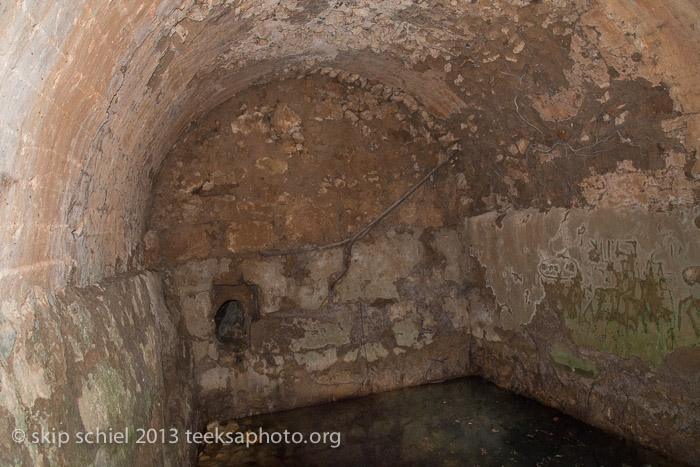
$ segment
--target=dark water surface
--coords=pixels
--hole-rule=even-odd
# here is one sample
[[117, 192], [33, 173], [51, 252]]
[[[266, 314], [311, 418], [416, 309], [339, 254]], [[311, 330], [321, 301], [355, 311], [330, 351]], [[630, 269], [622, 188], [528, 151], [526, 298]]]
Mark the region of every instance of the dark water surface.
[[[287, 439], [291, 440], [293, 432], [305, 435], [306, 443], [238, 445], [209, 444], [200, 456], [199, 467], [248, 465], [271, 466], [502, 466], [675, 466], [679, 465], [538, 403], [499, 388], [477, 377], [469, 377], [450, 381], [305, 408], [246, 418], [218, 427], [220, 432], [238, 430], [240, 440], [249, 429], [249, 441], [262, 430], [269, 434], [276, 432], [280, 438], [287, 429]], [[326, 442], [312, 443], [310, 437], [313, 432], [328, 432]]]

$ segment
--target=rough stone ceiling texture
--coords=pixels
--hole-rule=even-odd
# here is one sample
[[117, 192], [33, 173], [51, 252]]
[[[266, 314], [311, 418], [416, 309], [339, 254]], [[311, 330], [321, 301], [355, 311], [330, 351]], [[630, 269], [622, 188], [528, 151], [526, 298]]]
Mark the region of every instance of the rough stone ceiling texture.
[[140, 265], [140, 239], [153, 176], [174, 139], [192, 119], [250, 85], [328, 63], [405, 89], [439, 117], [447, 117], [465, 104], [445, 86], [443, 76], [408, 69], [427, 57], [454, 54], [467, 43], [484, 40], [469, 29], [472, 24], [505, 17], [517, 24], [522, 8], [540, 8], [546, 29], [547, 10], [569, 12], [572, 23], [595, 29], [603, 60], [623, 66], [634, 52], [649, 58], [634, 71], [653, 83], [666, 82], [676, 105], [688, 117], [685, 147], [700, 148], [700, 126], [695, 115], [700, 105], [698, 5], [694, 0], [644, 1], [451, 1], [361, 0], [351, 1], [237, 0], [116, 2], [91, 0], [68, 2], [21, 1], [0, 5], [0, 93], [4, 106], [0, 118], [0, 191], [3, 200], [0, 209], [0, 291], [20, 284], [59, 287], [70, 281], [81, 285]]

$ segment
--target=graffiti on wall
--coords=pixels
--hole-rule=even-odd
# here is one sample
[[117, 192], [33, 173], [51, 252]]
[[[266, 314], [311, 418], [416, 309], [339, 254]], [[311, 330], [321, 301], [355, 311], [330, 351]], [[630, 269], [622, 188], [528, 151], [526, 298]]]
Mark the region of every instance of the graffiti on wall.
[[654, 252], [642, 254], [637, 241], [633, 239], [589, 239], [588, 251], [584, 247], [580, 251], [588, 256], [578, 261], [564, 251], [541, 260], [538, 266], [539, 277], [548, 297], [552, 300], [575, 341], [626, 357], [634, 355], [657, 364], [665, 354], [679, 346], [700, 344], [700, 296], [690, 288], [679, 286], [680, 278], [667, 270], [662, 260], [655, 258]]

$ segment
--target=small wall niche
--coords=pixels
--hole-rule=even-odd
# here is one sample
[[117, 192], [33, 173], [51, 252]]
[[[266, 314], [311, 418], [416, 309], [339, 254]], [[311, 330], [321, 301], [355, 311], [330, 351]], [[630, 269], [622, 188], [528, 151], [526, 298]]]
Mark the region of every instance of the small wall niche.
[[215, 333], [218, 340], [223, 343], [228, 343], [235, 344], [245, 340], [245, 317], [245, 310], [242, 304], [236, 300], [228, 300], [220, 306], [215, 315]]
[[213, 302], [217, 308], [214, 315], [215, 331], [215, 340], [222, 348], [237, 352], [242, 352], [250, 346], [250, 331], [251, 323], [258, 319], [257, 289], [254, 285], [244, 284], [229, 285], [225, 284], [214, 285], [214, 298]]

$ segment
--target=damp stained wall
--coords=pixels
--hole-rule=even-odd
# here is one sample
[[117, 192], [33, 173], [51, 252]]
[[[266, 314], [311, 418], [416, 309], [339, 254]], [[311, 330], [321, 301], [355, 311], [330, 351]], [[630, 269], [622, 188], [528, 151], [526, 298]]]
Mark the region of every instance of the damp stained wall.
[[[382, 84], [330, 69], [253, 88], [219, 106], [185, 132], [165, 161], [156, 185], [146, 233], [146, 255], [154, 269], [162, 270], [172, 307], [180, 310], [182, 336], [193, 348], [195, 378], [207, 418], [222, 420], [459, 376], [468, 371], [467, 299], [480, 296], [478, 289], [463, 287], [472, 263], [462, 253], [458, 224], [452, 223], [439, 197], [449, 196], [450, 186], [429, 183], [348, 251], [346, 272], [343, 247], [298, 253], [293, 250], [310, 245], [328, 245], [350, 236], [370, 222], [435, 167], [455, 143], [448, 130], [429, 117], [412, 98], [389, 91]], [[239, 343], [232, 345], [216, 335], [215, 314], [221, 305], [232, 299], [241, 302], [250, 318]]]
[[[556, 203], [570, 206], [543, 208], [561, 188], [561, 178], [543, 178], [542, 197], [525, 200], [532, 207], [491, 210], [488, 201], [499, 196], [498, 169], [490, 179], [472, 169], [479, 157], [464, 153], [452, 133], [467, 129], [448, 119], [434, 119], [415, 101], [380, 84], [327, 67], [250, 89], [223, 104], [188, 128], [166, 159], [157, 180], [145, 238], [146, 255], [153, 268], [164, 271], [172, 306], [180, 310], [182, 336], [192, 344], [196, 379], [207, 418], [222, 420], [476, 373], [620, 433], [653, 444], [654, 438], [675, 450], [694, 449], [697, 420], [694, 392], [700, 320], [697, 296], [700, 234], [698, 207], [685, 200], [693, 200], [692, 183], [634, 190], [618, 183], [605, 184], [605, 178], [645, 175], [624, 160], [601, 177], [580, 178], [579, 201], [562, 197]], [[233, 348], [215, 335], [215, 313], [230, 298], [243, 301], [251, 318], [242, 344]], [[449, 154], [454, 158], [347, 253], [339, 243], [370, 223]], [[616, 145], [598, 154], [570, 154], [582, 164], [591, 159], [590, 173], [603, 169]], [[620, 374], [632, 371], [651, 382], [642, 391], [631, 377], [627, 391], [620, 392]], [[675, 154], [668, 154], [661, 170], [683, 177]], [[536, 156], [518, 140], [509, 157], [515, 160]], [[567, 151], [541, 159], [530, 178], [546, 173], [548, 158], [566, 159]], [[492, 196], [480, 206], [468, 195], [488, 189]], [[518, 189], [510, 183], [502, 198], [514, 199]], [[650, 88], [648, 99], [667, 99]], [[649, 404], [663, 417], [650, 419]]]
[[[331, 304], [352, 317], [348, 351], [367, 335], [355, 320], [373, 312], [381, 333], [370, 341], [401, 349], [435, 329], [434, 340], [454, 334], [456, 341], [470, 344], [465, 354], [443, 351], [438, 357], [582, 418], [691, 461], [698, 457], [695, 217], [700, 169], [698, 7], [695, 1], [148, 1], [127, 3], [81, 0], [75, 2], [7, 2], [0, 6], [0, 310], [2, 310], [2, 426], [79, 423], [74, 413], [86, 382], [105, 377], [117, 390], [119, 407], [136, 407], [122, 416], [135, 424], [148, 420], [148, 404], [136, 401], [137, 382], [124, 362], [132, 362], [136, 375], [150, 348], [137, 346], [155, 323], [169, 320], [178, 332], [179, 352], [169, 352], [171, 331], [160, 331], [153, 354], [172, 355], [163, 359], [163, 385], [151, 366], [147, 386], [156, 401], [169, 399], [167, 389], [194, 381], [194, 355], [211, 354], [209, 370], [219, 357], [202, 344], [192, 345], [190, 305], [181, 309], [173, 284], [193, 293], [201, 316], [208, 316], [217, 297], [212, 281], [224, 280], [223, 286], [233, 284], [245, 273], [257, 277], [264, 262], [279, 288], [260, 295], [276, 310], [255, 323], [280, 322], [291, 303], [274, 303], [288, 289], [306, 314], [315, 308], [325, 282], [311, 275], [292, 279], [293, 266], [255, 257], [260, 248], [288, 248], [340, 239], [377, 213], [377, 199], [394, 199], [416, 176], [408, 168], [418, 162], [419, 171], [455, 154], [449, 166], [353, 249], [386, 258], [389, 244], [412, 250], [410, 265], [388, 262], [389, 280], [372, 277], [364, 290], [347, 286], [345, 301]], [[174, 141], [178, 141], [190, 124], [247, 89], [317, 73], [363, 89], [380, 85], [382, 99], [408, 109], [409, 129], [388, 137], [394, 147], [403, 139], [426, 152], [396, 154], [390, 171], [374, 174], [381, 186], [367, 198], [343, 192], [355, 212], [327, 209], [328, 218], [298, 206], [291, 225], [306, 227], [297, 237], [286, 238], [279, 210], [222, 221], [222, 233], [183, 219], [184, 235], [168, 237], [169, 228], [145, 228]], [[96, 463], [106, 452], [82, 452], [75, 445], [60, 450], [3, 441], [3, 455], [16, 465], [33, 465], [41, 455], [47, 463]], [[61, 336], [47, 335], [34, 298], [78, 294], [86, 323], [108, 319], [124, 325], [94, 326], [90, 340], [78, 339], [75, 316], [55, 299], [40, 307], [53, 318]], [[93, 343], [123, 337], [103, 366], [74, 364], [69, 351], [36, 360], [32, 349], [70, 345], [75, 355], [90, 355]], [[362, 301], [362, 295], [406, 298], [417, 307], [390, 313], [381, 301], [361, 313], [342, 303]], [[131, 277], [147, 277], [157, 303], [163, 290], [166, 308], [142, 301]], [[283, 171], [278, 152], [248, 161], [259, 170]], [[200, 250], [164, 266], [159, 256], [191, 244]], [[198, 428], [196, 409], [161, 423]], [[361, 131], [366, 118], [351, 108], [341, 126]], [[111, 464], [130, 464], [129, 447], [109, 453]], [[390, 373], [402, 363], [393, 353], [375, 361]], [[557, 232], [551, 224], [565, 218], [567, 229], [586, 226], [587, 233]], [[195, 180], [201, 194], [230, 182]], [[238, 251], [256, 233], [244, 269]], [[333, 390], [309, 392], [303, 403], [332, 396]], [[392, 329], [408, 315], [419, 330]], [[94, 403], [100, 420], [110, 424], [110, 409]], [[372, 268], [356, 266], [349, 282], [360, 280]], [[267, 232], [271, 214], [277, 212], [279, 230]], [[502, 239], [509, 258], [490, 252]], [[325, 329], [320, 312], [313, 323], [296, 326]], [[68, 386], [52, 373], [66, 365]], [[170, 456], [151, 452], [155, 464], [167, 464]], [[228, 129], [243, 111], [219, 121]], [[330, 193], [343, 171], [326, 181]], [[134, 306], [142, 320], [126, 320]], [[405, 383], [386, 378], [381, 388]], [[276, 199], [277, 193], [260, 193], [258, 199]], [[331, 266], [312, 263], [318, 274]], [[205, 240], [218, 237], [215, 252]], [[202, 204], [184, 212], [195, 217]], [[309, 228], [315, 221], [327, 224], [322, 229]]]
[[[194, 422], [192, 385], [174, 373], [175, 361], [181, 359], [182, 349], [174, 325], [166, 308], [159, 278], [150, 272], [120, 276], [86, 288], [69, 287], [59, 293], [46, 293], [36, 288], [23, 304], [4, 302], [0, 323], [0, 392], [3, 448], [0, 452], [0, 462], [5, 465], [126, 465], [138, 458], [151, 465], [180, 465], [189, 459], [188, 447], [178, 444], [164, 446], [136, 442], [137, 429], [184, 429]], [[99, 431], [129, 433], [129, 441], [121, 443], [78, 443], [78, 434]], [[14, 429], [23, 430], [27, 438], [38, 442], [12, 442]], [[69, 438], [59, 445], [59, 433], [65, 433]]]
[[637, 209], [554, 209], [544, 213], [529, 209], [510, 212], [504, 216], [488, 214], [465, 220], [470, 253], [486, 266], [486, 281], [496, 301], [495, 313], [484, 321], [483, 335], [471, 363], [485, 377], [556, 406], [605, 428], [654, 444], [679, 452], [697, 450], [698, 404], [695, 395], [700, 375], [698, 363], [698, 290], [696, 277], [698, 261], [698, 210], [696, 206], [664, 212], [650, 212]]

